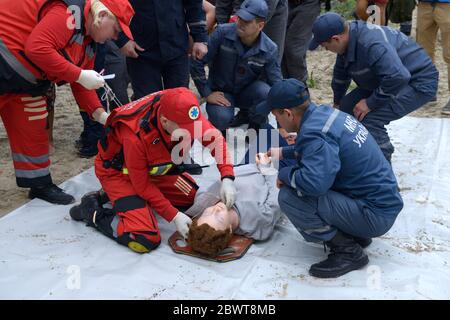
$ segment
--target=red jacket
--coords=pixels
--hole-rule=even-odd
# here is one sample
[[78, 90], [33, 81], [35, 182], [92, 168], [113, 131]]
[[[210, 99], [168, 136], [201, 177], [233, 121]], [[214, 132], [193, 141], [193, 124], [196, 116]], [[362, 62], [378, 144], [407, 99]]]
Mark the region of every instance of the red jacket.
[[[143, 115], [150, 109], [146, 108], [138, 112], [141, 107], [152, 102], [154, 96], [165, 91], [161, 91], [145, 97], [139, 100], [113, 110], [107, 121], [106, 126], [110, 128], [107, 138], [107, 145], [106, 149], [99, 142], [99, 151], [95, 163], [96, 174], [103, 183], [107, 183], [108, 177], [122, 177], [130, 180], [137, 195], [146, 200], [155, 211], [168, 221], [172, 220], [178, 211], [162, 193], [149, 177], [149, 171], [159, 174], [165, 174], [166, 165], [172, 164], [171, 151], [178, 142], [171, 141], [171, 136], [161, 126], [159, 120], [159, 103], [155, 104], [150, 114], [149, 121], [150, 130], [146, 133], [140, 126]], [[202, 134], [214, 132], [221, 138], [214, 142], [220, 154], [211, 154], [216, 158], [217, 166], [222, 178], [227, 177], [234, 177], [233, 167], [230, 163], [225, 140], [217, 129], [207, 120], [202, 117]], [[104, 160], [110, 160], [123, 149], [124, 162], [122, 166], [127, 169], [128, 173], [114, 169], [104, 167]], [[134, 114], [134, 116], [126, 117], [121, 120], [114, 120], [127, 114]], [[207, 147], [212, 142], [201, 140], [202, 144]], [[192, 140], [187, 143], [193, 144]]]
[[[0, 21], [0, 40], [7, 49], [0, 52], [7, 62], [15, 58], [18, 62], [17, 68], [22, 68], [37, 79], [47, 79], [53, 82], [66, 82], [70, 83], [75, 98], [80, 107], [90, 113], [102, 106], [94, 90], [88, 90], [76, 82], [82, 69], [93, 69], [95, 54], [95, 44], [91, 38], [86, 35], [86, 27], [78, 34], [75, 28], [70, 28], [74, 21], [72, 14], [68, 12], [68, 7], [65, 2], [58, 0], [1, 0]], [[90, 0], [86, 0], [83, 14], [86, 20], [90, 6]]]

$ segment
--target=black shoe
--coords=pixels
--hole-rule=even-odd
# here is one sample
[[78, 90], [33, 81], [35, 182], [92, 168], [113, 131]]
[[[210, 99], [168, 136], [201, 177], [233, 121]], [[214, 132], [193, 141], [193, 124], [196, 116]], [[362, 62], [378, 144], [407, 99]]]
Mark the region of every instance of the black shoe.
[[42, 187], [34, 187], [30, 189], [29, 194], [30, 199], [38, 198], [51, 203], [65, 205], [75, 202], [74, 197], [69, 194], [65, 193], [62, 189], [58, 187], [54, 184], [52, 184]]
[[353, 237], [353, 238], [362, 248], [366, 248], [372, 243], [372, 239], [370, 238], [362, 238], [354, 236]]
[[104, 205], [105, 204], [110, 201], [109, 197], [103, 189], [100, 189], [100, 190], [87, 193], [81, 198], [82, 203], [84, 198], [89, 198], [92, 196], [96, 197], [97, 200], [100, 206]]
[[335, 278], [343, 275], [351, 271], [360, 269], [369, 263], [368, 257], [364, 252], [360, 245], [350, 236], [338, 231], [333, 239], [325, 243], [330, 249], [330, 253], [327, 259], [321, 262], [312, 265], [309, 271], [309, 275], [320, 278]]
[[100, 210], [101, 206], [99, 202], [98, 194], [95, 192], [89, 193], [83, 196], [80, 204], [72, 207], [69, 212], [72, 219], [76, 221], [84, 221], [89, 225], [94, 226], [93, 218], [95, 212]]
[[80, 148], [79, 149], [77, 153], [79, 157], [84, 158], [90, 158], [97, 155], [98, 151], [97, 145], [85, 145]]
[[232, 122], [230, 123], [229, 127], [238, 127], [244, 124], [250, 123], [249, 122], [248, 114], [240, 111], [234, 118]]

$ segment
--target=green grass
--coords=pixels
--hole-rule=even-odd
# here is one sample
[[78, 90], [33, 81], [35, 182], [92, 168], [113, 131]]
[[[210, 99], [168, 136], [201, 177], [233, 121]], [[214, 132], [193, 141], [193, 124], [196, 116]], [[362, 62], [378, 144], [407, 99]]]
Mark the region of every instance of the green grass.
[[307, 83], [308, 88], [316, 88], [316, 82], [313, 76], [313, 71], [311, 71], [310, 75], [307, 80], [307, 81], [306, 85]]
[[[344, 2], [340, 2], [336, 0], [331, 0], [331, 10], [329, 11], [335, 12], [342, 15], [343, 16], [348, 20], [352, 20], [354, 19], [352, 15], [353, 12], [355, 8], [356, 2], [356, 0], [347, 0]], [[322, 5], [322, 13], [325, 13], [324, 5]]]

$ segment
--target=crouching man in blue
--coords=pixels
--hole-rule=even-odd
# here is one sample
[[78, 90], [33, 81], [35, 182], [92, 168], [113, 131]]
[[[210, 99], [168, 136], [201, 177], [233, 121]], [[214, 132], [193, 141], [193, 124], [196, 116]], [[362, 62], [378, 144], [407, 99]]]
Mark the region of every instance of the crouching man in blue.
[[327, 259], [311, 266], [309, 273], [313, 276], [321, 278], [334, 278], [363, 267], [370, 261], [362, 249], [371, 243], [371, 238], [383, 235], [391, 228], [403, 205], [398, 189], [396, 179], [390, 165], [383, 155], [379, 147], [367, 129], [352, 116], [326, 105], [317, 106], [310, 102], [308, 92], [304, 84], [296, 79], [289, 79], [278, 82], [271, 88], [267, 101], [258, 105], [258, 112], [267, 114], [271, 111], [281, 126], [289, 132], [298, 132], [295, 145], [281, 148], [271, 148], [267, 154], [274, 159], [295, 159], [297, 164], [280, 168], [277, 184], [280, 189], [278, 200], [282, 210], [308, 242], [325, 242], [331, 252]]
[[[344, 112], [354, 115], [369, 131], [377, 142], [386, 158], [389, 162], [394, 149], [385, 127], [392, 121], [399, 119], [430, 101], [436, 94], [438, 83], [438, 72], [426, 52], [415, 42], [397, 30], [360, 21], [347, 22], [338, 14], [330, 12], [318, 17], [313, 25], [313, 38], [309, 47], [312, 51], [320, 45], [332, 52], [337, 53], [337, 57], [332, 80], [332, 87], [334, 95], [334, 105]], [[358, 87], [346, 95], [352, 79]]]
[[[190, 70], [192, 78], [201, 96], [206, 98], [207, 103], [206, 108], [210, 122], [222, 132], [231, 126], [236, 127], [249, 122], [249, 128], [257, 129], [266, 121], [265, 117], [258, 115], [254, 112], [256, 105], [266, 98], [271, 85], [282, 78], [278, 58], [277, 45], [261, 31], [264, 27], [268, 12], [268, 8], [265, 0], [246, 0], [242, 4], [240, 9], [237, 13], [238, 19], [237, 23], [219, 25], [211, 35], [208, 44], [208, 53], [200, 60], [190, 59], [191, 66]], [[209, 76], [207, 80], [204, 67], [209, 63]], [[239, 112], [235, 119], [234, 108], [240, 108]]]

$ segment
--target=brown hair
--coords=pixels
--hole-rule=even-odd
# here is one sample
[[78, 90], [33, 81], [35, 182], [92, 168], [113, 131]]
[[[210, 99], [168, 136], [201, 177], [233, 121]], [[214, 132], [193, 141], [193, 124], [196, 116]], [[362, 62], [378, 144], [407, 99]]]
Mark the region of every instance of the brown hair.
[[190, 227], [187, 241], [193, 250], [204, 255], [211, 257], [215, 257], [228, 246], [229, 241], [231, 240], [232, 234], [231, 229], [223, 230], [217, 230], [205, 223], [198, 225], [197, 223], [197, 219], [194, 220]]

